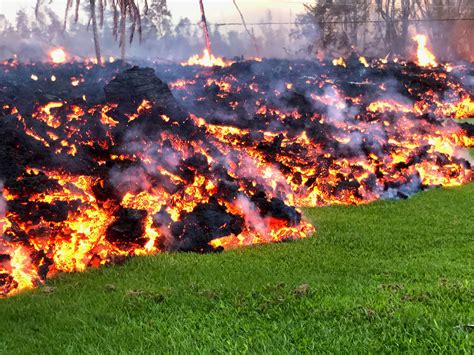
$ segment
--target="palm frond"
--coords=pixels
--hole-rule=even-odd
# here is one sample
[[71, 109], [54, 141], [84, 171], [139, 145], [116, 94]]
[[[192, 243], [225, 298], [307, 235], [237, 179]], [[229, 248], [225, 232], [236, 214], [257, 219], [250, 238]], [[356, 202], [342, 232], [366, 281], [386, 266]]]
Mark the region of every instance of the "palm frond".
[[[144, 14], [147, 14], [149, 8], [147, 0], [97, 0], [97, 2], [94, 1], [93, 10], [91, 7], [91, 18], [89, 18], [88, 24], [96, 21], [92, 16], [97, 16], [95, 9], [98, 9], [99, 24], [102, 28], [104, 24], [104, 13], [108, 6], [112, 9], [113, 23], [112, 31], [115, 39], [119, 41], [119, 45], [122, 49], [122, 53], [125, 47], [126, 37], [126, 30], [127, 22], [130, 23], [130, 27], [129, 42], [132, 43], [137, 32], [141, 42], [142, 36], [142, 14], [140, 6], [142, 4]], [[69, 11], [74, 7], [74, 22], [77, 23], [79, 19], [81, 0], [67, 0], [64, 19], [64, 29], [66, 29], [67, 19], [69, 15]], [[42, 5], [45, 0], [36, 0], [35, 15], [38, 17]], [[97, 33], [93, 34], [96, 38]]]

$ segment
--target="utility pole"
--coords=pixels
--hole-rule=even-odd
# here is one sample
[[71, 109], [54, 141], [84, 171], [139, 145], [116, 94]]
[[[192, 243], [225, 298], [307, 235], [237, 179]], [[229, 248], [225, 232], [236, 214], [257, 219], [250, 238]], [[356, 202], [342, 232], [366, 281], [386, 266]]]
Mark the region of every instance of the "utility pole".
[[206, 44], [206, 48], [209, 54], [213, 53], [212, 52], [211, 42], [209, 32], [205, 11], [204, 7], [203, 0], [199, 0], [200, 5], [201, 15], [202, 15], [201, 20], [205, 36]]

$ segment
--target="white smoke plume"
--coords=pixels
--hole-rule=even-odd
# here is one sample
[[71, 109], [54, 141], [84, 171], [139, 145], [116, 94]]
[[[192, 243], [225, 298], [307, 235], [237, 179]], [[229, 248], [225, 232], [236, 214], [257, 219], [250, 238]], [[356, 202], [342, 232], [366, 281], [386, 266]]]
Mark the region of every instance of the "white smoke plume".
[[7, 211], [7, 202], [4, 195], [4, 185], [3, 181], [0, 181], [0, 230], [3, 234], [4, 225], [5, 223], [5, 219]]

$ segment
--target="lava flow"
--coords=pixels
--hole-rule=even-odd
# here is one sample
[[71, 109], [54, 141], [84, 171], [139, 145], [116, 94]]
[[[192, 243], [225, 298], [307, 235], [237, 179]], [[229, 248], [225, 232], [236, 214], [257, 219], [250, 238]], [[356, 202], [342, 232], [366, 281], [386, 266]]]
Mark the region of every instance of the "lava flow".
[[56, 273], [77, 271], [123, 260], [127, 257], [169, 251], [213, 252], [238, 246], [298, 239], [311, 235], [315, 229], [303, 219], [298, 207], [334, 204], [361, 204], [384, 198], [405, 198], [416, 192], [435, 186], [456, 186], [472, 180], [472, 168], [467, 148], [474, 145], [474, 131], [461, 120], [473, 116], [472, 65], [437, 65], [430, 59], [428, 65], [354, 57], [329, 62], [265, 60], [230, 63], [210, 58], [209, 66], [193, 65], [158, 65], [153, 69], [127, 68], [117, 61], [100, 66], [86, 63], [40, 64], [29, 65], [11, 61], [0, 64], [0, 178], [2, 182], [0, 204], [0, 295], [9, 295], [37, 286]]

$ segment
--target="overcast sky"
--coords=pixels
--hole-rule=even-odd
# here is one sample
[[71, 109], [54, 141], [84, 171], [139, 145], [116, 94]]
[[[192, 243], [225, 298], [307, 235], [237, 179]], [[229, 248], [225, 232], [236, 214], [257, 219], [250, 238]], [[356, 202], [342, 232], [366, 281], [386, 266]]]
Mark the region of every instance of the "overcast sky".
[[[289, 21], [291, 14], [295, 15], [303, 10], [303, 0], [239, 0], [238, 3], [248, 22], [260, 21], [271, 8], [274, 21]], [[210, 22], [234, 22], [240, 20], [239, 16], [234, 7], [232, 0], [205, 0], [206, 11]], [[182, 17], [188, 17], [194, 22], [199, 21], [199, 4], [198, 0], [168, 0], [168, 5], [173, 17], [175, 23]], [[17, 11], [23, 9], [31, 13], [37, 0], [0, 0], [0, 14], [6, 15], [9, 20], [13, 20]], [[63, 14], [66, 0], [52, 0], [52, 6], [59, 14]]]

